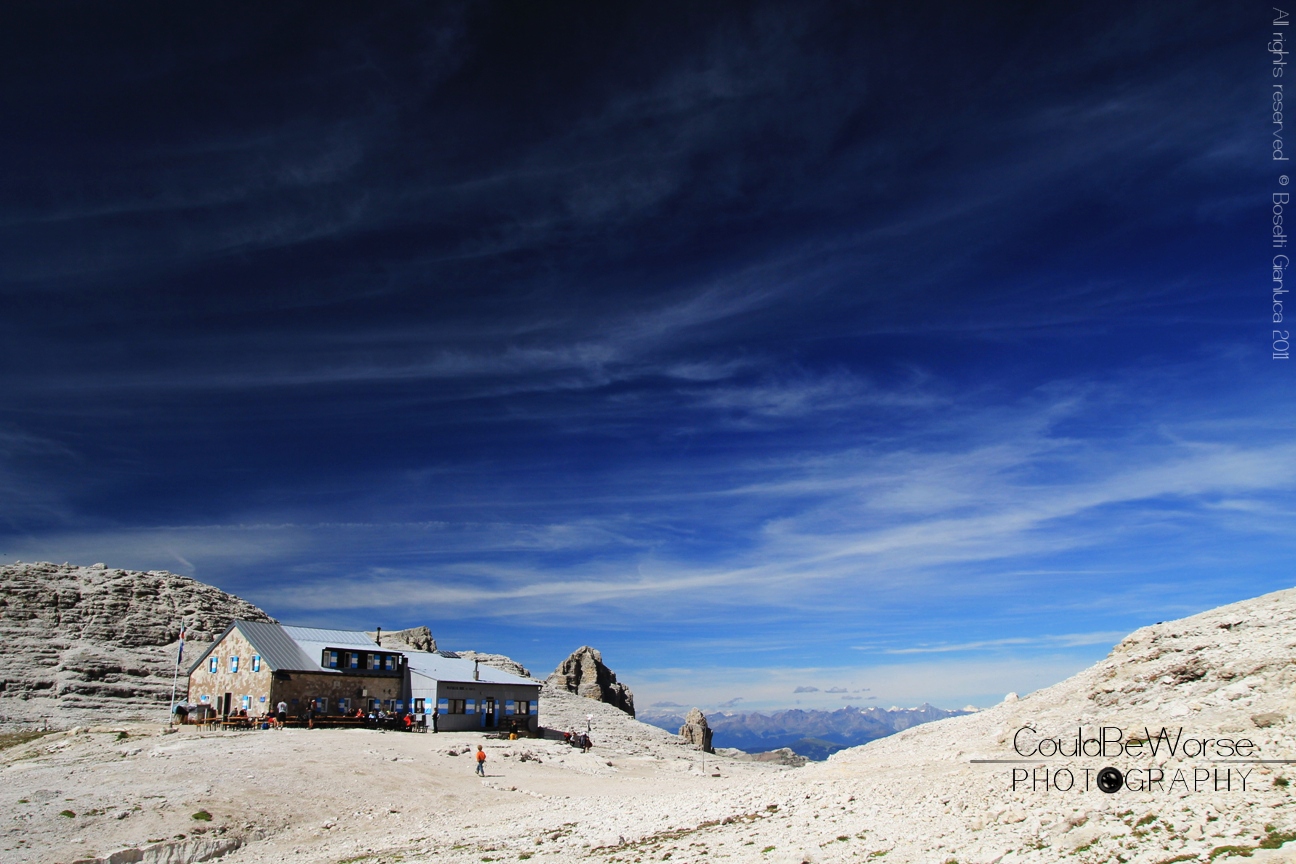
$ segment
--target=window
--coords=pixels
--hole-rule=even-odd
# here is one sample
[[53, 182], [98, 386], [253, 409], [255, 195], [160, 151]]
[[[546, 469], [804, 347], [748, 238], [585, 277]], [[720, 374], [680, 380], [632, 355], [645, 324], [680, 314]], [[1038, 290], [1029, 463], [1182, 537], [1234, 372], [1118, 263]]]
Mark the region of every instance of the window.
[[421, 714], [425, 713], [425, 698], [415, 698], [413, 701], [413, 713], [417, 714]]
[[449, 699], [447, 711], [448, 714], [466, 714], [465, 700], [461, 699]]
[[241, 698], [241, 704], [243, 709], [246, 710], [250, 709], [251, 705], [251, 695], [243, 695]]
[[338, 708], [339, 712], [345, 715], [350, 713], [350, 700], [347, 698], [338, 698]]
[[252, 672], [259, 672], [261, 664], [261, 657], [258, 655], [253, 655], [252, 660]]
[[386, 655], [384, 658], [384, 668], [389, 671], [394, 670], [394, 659], [395, 659], [393, 655]]
[[513, 709], [512, 713], [516, 715], [527, 715], [530, 713], [529, 708], [529, 702], [524, 700], [518, 700], [513, 703]]
[[331, 668], [336, 669], [338, 665], [338, 652], [325, 649], [323, 652], [322, 661], [322, 665], [327, 668]]
[[237, 673], [239, 665], [239, 658], [236, 656], [230, 656], [229, 669], [230, 673]]
[[219, 657], [214, 655], [209, 658], [209, 673], [216, 674], [219, 668]]

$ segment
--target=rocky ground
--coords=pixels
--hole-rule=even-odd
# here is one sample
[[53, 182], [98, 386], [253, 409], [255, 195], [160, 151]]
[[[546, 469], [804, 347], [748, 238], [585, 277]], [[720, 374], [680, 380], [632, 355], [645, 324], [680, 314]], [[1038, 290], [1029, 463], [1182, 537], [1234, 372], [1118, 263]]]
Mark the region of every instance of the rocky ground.
[[[1296, 861], [1296, 822], [1287, 762], [1226, 762], [1219, 739], [1249, 739], [1258, 749], [1247, 758], [1296, 759], [1290, 735], [1295, 700], [1296, 591], [1286, 591], [1135, 632], [1100, 663], [1063, 683], [974, 715], [924, 725], [801, 768], [703, 754], [611, 707], [547, 687], [541, 721], [558, 730], [589, 724], [596, 748], [586, 755], [555, 741], [504, 741], [467, 733], [424, 735], [354, 730], [162, 734], [157, 724], [59, 733], [0, 751], [0, 859], [17, 862], [129, 861], [188, 862], [219, 857], [224, 862], [564, 861], [890, 861], [974, 864], [1037, 862], [1160, 864], [1181, 861]], [[1109, 726], [1109, 749], [1166, 730], [1178, 743], [1177, 754], [1137, 752], [1078, 758], [1019, 756], [1012, 741], [1074, 738], [1079, 726], [1089, 738]], [[1103, 767], [1116, 767], [1137, 785], [1152, 768], [1163, 773], [1159, 788], [1101, 792], [1095, 774]], [[472, 754], [478, 743], [489, 753], [487, 778], [474, 777]], [[1075, 787], [1060, 792], [1053, 784], [1069, 768]], [[1203, 757], [1187, 739], [1212, 741]]]

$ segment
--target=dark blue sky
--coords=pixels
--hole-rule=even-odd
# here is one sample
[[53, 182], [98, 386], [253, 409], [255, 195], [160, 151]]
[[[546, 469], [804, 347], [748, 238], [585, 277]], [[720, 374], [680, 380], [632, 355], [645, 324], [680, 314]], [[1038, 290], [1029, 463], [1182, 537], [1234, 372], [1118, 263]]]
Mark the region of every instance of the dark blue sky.
[[582, 642], [598, 645], [641, 700], [754, 706], [986, 701], [1046, 684], [1093, 660], [1130, 628], [1291, 585], [1296, 468], [1289, 365], [1270, 360], [1267, 199], [1279, 172], [1268, 159], [1269, 7], [1216, 4], [409, 4], [107, 4], [38, 2], [0, 9], [3, 186], [0, 245], [0, 556], [182, 571], [247, 597], [287, 622], [373, 628], [429, 623], [444, 646], [502, 651], [545, 671]]

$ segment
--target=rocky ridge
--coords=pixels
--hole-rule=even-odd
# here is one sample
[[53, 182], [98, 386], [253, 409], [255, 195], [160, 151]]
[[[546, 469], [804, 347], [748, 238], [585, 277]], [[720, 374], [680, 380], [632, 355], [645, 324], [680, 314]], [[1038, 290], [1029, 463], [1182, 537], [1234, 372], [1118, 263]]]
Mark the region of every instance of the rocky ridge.
[[524, 678], [533, 678], [531, 672], [520, 663], [504, 655], [478, 652], [470, 650], [455, 652], [459, 657], [470, 660], [476, 660], [481, 663]]
[[430, 652], [437, 652], [437, 644], [429, 628], [425, 626], [419, 626], [395, 631], [376, 631], [366, 632], [367, 636], [383, 647], [389, 647], [399, 650], [403, 649]]
[[274, 619], [251, 603], [191, 578], [169, 572], [110, 569], [101, 564], [85, 567], [44, 563], [25, 563], [0, 566], [0, 681], [0, 723], [44, 722], [56, 726], [71, 726], [83, 720], [166, 718], [181, 625], [187, 628], [186, 658], [196, 657], [236, 618], [267, 621]]
[[635, 711], [632, 691], [624, 683], [618, 683], [614, 672], [603, 663], [601, 652], [589, 646], [582, 646], [563, 661], [547, 679], [544, 691], [573, 693], [582, 697], [611, 705], [634, 717]]
[[[805, 768], [807, 780], [838, 784], [867, 805], [856, 807], [860, 824], [871, 823], [872, 837], [891, 851], [888, 861], [940, 860], [945, 851], [962, 862], [1016, 861], [1050, 862], [1074, 855], [1081, 862], [1218, 860], [1223, 854], [1284, 862], [1296, 858], [1281, 844], [1296, 837], [1296, 805], [1291, 790], [1292, 764], [1232, 761], [1213, 744], [1203, 756], [1195, 743], [1170, 753], [1161, 732], [1178, 741], [1250, 741], [1253, 759], [1293, 760], [1296, 711], [1296, 590], [1290, 589], [1138, 630], [1119, 643], [1103, 661], [1056, 685], [1018, 699], [1013, 693], [1001, 704], [980, 713], [933, 722], [831, 756], [827, 762]], [[1033, 742], [1059, 738], [1068, 749], [1081, 729], [1085, 738], [1100, 736], [1105, 726], [1122, 744], [1106, 756], [1070, 758], [1034, 752]], [[1126, 781], [1111, 794], [1098, 790], [1095, 777], [1104, 766], [1118, 769]], [[1123, 745], [1149, 740], [1161, 742], [1154, 757], [1145, 743], [1130, 756]], [[1148, 770], [1161, 771], [1162, 783], [1149, 789]], [[1023, 759], [1020, 764], [996, 764], [977, 760]]]

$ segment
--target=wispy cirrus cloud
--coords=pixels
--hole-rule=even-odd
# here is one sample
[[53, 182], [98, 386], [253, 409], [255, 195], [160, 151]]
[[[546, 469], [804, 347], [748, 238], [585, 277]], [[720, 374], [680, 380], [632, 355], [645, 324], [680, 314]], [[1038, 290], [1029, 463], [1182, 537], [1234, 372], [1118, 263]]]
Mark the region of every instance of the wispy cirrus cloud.
[[[723, 617], [735, 608], [778, 609], [797, 615], [832, 597], [836, 606], [865, 613], [876, 603], [896, 604], [916, 586], [946, 584], [945, 591], [988, 602], [1034, 579], [1061, 580], [1076, 567], [1051, 571], [1040, 565], [1057, 557], [1149, 537], [1193, 537], [1204, 528], [1246, 535], [1253, 514], [1282, 510], [1296, 473], [1296, 448], [1273, 435], [1243, 437], [1216, 422], [1204, 431], [1184, 416], [1182, 430], [1170, 425], [1149, 437], [1140, 423], [1128, 439], [1077, 434], [1093, 411], [1105, 411], [1112, 395], [1100, 389], [1028, 401], [1013, 412], [948, 401], [932, 411], [934, 418], [916, 437], [794, 459], [749, 460], [724, 466], [723, 472], [618, 478], [611, 487], [550, 485], [543, 493], [473, 504], [486, 511], [503, 507], [507, 517], [485, 522], [446, 518], [420, 522], [275, 522], [169, 528], [159, 532], [117, 532], [116, 546], [175, 550], [186, 559], [202, 562], [207, 550], [244, 548], [267, 563], [322, 543], [336, 563], [303, 582], [292, 579], [255, 589], [263, 603], [313, 614], [332, 608], [424, 608], [535, 621], [576, 608], [665, 620], [687, 609], [695, 618]], [[999, 642], [982, 638], [903, 646], [882, 642], [878, 651], [928, 653], [1010, 646], [1067, 648], [1085, 645], [1062, 632]], [[1121, 593], [1120, 571], [1097, 567], [1084, 578]], [[532, 520], [541, 506], [564, 519]], [[949, 584], [960, 573], [977, 573], [966, 585]], [[950, 439], [946, 428], [951, 411], [960, 434]], [[80, 546], [102, 545], [105, 536], [90, 536]], [[707, 531], [692, 527], [706, 513]], [[67, 548], [65, 540], [50, 539], [47, 546]]]

